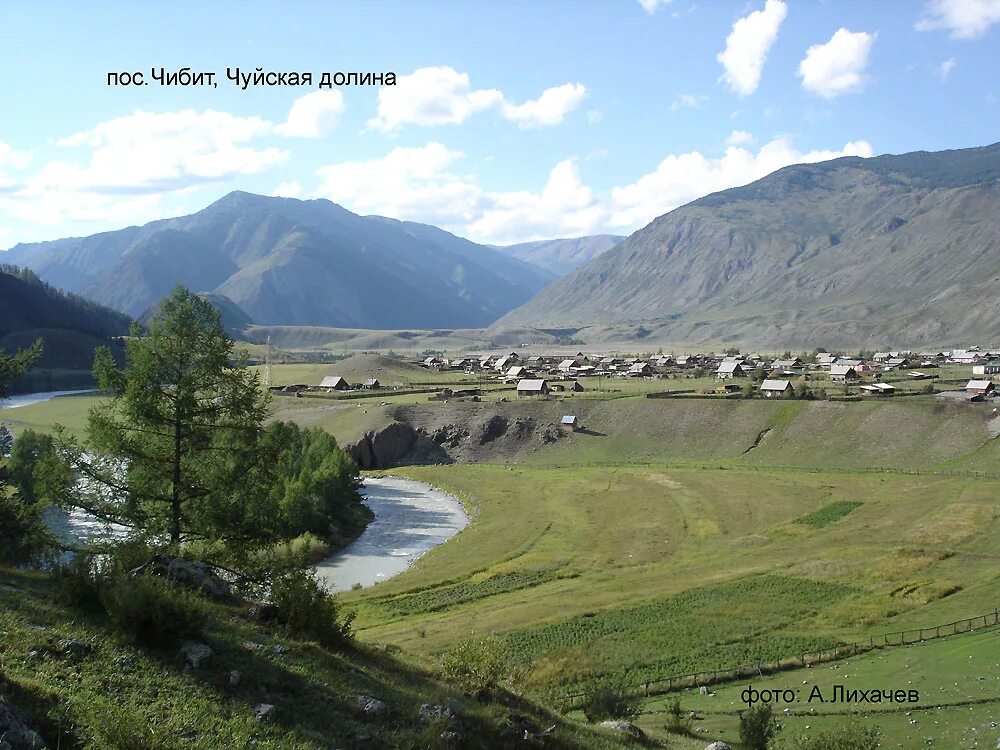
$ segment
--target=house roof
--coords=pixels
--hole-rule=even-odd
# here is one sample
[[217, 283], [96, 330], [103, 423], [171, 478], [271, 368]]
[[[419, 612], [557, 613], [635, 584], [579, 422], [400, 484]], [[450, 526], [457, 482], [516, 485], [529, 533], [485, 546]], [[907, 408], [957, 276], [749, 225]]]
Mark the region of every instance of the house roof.
[[565, 359], [560, 362], [559, 367], [562, 369], [567, 369], [572, 366], [576, 364], [576, 359]]
[[738, 369], [742, 369], [742, 361], [739, 360], [735, 361], [725, 361], [720, 364], [716, 372], [721, 373], [730, 373], [734, 372]]
[[545, 379], [523, 379], [518, 382], [517, 389], [519, 391], [541, 391], [543, 387], [547, 387]]
[[320, 384], [320, 387], [335, 387], [339, 385], [347, 385], [347, 381], [343, 377], [337, 376], [325, 376]]
[[970, 380], [966, 386], [966, 390], [970, 389], [983, 390], [991, 388], [993, 384], [991, 380]]
[[846, 375], [852, 372], [857, 372], [853, 366], [845, 365], [833, 365], [830, 370], [831, 375]]
[[760, 390], [773, 391], [784, 391], [791, 387], [791, 382], [786, 379], [765, 379], [760, 386]]
[[364, 380], [364, 385], [369, 386], [379, 384], [379, 383], [378, 379], [372, 378]]
[[561, 424], [567, 424], [571, 425], [577, 423], [577, 417], [574, 415], [564, 415], [561, 419]]

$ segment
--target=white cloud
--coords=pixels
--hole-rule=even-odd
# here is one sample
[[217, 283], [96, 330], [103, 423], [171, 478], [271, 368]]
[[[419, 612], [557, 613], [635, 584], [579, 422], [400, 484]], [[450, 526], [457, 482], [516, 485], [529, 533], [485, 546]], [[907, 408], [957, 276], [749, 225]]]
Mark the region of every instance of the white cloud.
[[675, 111], [683, 107], [695, 109], [699, 107], [709, 99], [708, 95], [700, 95], [684, 94], [673, 101], [670, 106], [671, 111]]
[[273, 133], [275, 125], [259, 117], [243, 117], [211, 110], [200, 111], [190, 110], [160, 114], [143, 111], [101, 122], [94, 127], [56, 141], [58, 155], [35, 172], [0, 194], [0, 207], [14, 217], [30, 223], [53, 225], [66, 221], [96, 221], [136, 222], [161, 217], [162, 199], [169, 194], [184, 193], [207, 184], [222, 182], [229, 178], [262, 172], [287, 158], [288, 152], [274, 147], [256, 148], [250, 142]]
[[665, 7], [670, 4], [673, 0], [638, 0], [639, 3], [648, 14], [652, 14], [660, 8]]
[[951, 72], [957, 65], [955, 58], [950, 58], [940, 64], [937, 69], [937, 72], [942, 81], [947, 81]]
[[345, 108], [342, 91], [337, 90], [311, 92], [295, 100], [291, 108], [286, 122], [275, 129], [281, 134], [292, 137], [317, 138], [324, 136], [336, 125]]
[[586, 94], [586, 88], [580, 83], [568, 83], [547, 89], [538, 98], [519, 105], [508, 101], [502, 92], [496, 89], [473, 89], [468, 75], [447, 66], [419, 68], [410, 75], [398, 77], [396, 86], [380, 88], [378, 99], [378, 116], [369, 121], [369, 126], [388, 133], [395, 133], [404, 125], [411, 124], [425, 126], [458, 125], [474, 114], [497, 108], [506, 119], [514, 121], [522, 128], [559, 124], [567, 113], [579, 106]]
[[914, 26], [919, 31], [948, 30], [953, 38], [968, 39], [983, 36], [993, 24], [1000, 22], [1000, 0], [929, 0], [924, 7], [922, 15]]
[[787, 4], [782, 0], [766, 0], [765, 7], [735, 21], [727, 38], [725, 50], [717, 55], [717, 59], [723, 66], [725, 71], [722, 78], [731, 90], [741, 96], [752, 94], [759, 86], [763, 69], [769, 50], [776, 40], [781, 25], [787, 14]]
[[740, 130], [733, 130], [726, 140], [726, 146], [736, 146], [753, 143], [755, 140], [752, 134], [746, 131]]
[[844, 28], [839, 28], [827, 43], [810, 46], [799, 66], [798, 73], [806, 90], [828, 99], [862, 90], [868, 79], [865, 73], [868, 66], [871, 49], [877, 35], [864, 32], [852, 32]]
[[609, 228], [630, 230], [644, 225], [653, 219], [679, 206], [710, 193], [752, 182], [778, 169], [792, 164], [827, 160], [843, 156], [871, 156], [872, 148], [866, 141], [849, 142], [841, 150], [799, 152], [787, 138], [777, 138], [763, 145], [756, 153], [745, 148], [729, 147], [720, 158], [712, 158], [697, 152], [668, 155], [652, 173], [643, 176], [633, 183], [612, 189]]
[[559, 124], [569, 112], [577, 108], [586, 96], [586, 88], [580, 83], [569, 83], [546, 89], [538, 99], [526, 102], [520, 105], [505, 103], [503, 107], [503, 113], [506, 118], [516, 123], [522, 128], [527, 128]]
[[393, 132], [405, 124], [430, 126], [450, 124], [460, 124], [471, 115], [499, 105], [503, 102], [503, 94], [497, 89], [472, 90], [468, 75], [447, 66], [421, 68], [411, 74], [398, 77], [396, 85], [380, 87], [378, 98], [378, 116], [369, 122], [370, 126], [388, 132]]
[[16, 169], [22, 169], [26, 167], [31, 160], [31, 153], [18, 151], [8, 144], [0, 140], [0, 167], [10, 167]]
[[593, 125], [599, 124], [603, 122], [605, 118], [603, 111], [598, 109], [592, 109], [587, 111], [586, 115], [588, 124]]
[[500, 243], [583, 234], [598, 230], [606, 214], [590, 189], [582, 183], [576, 161], [571, 159], [560, 162], [551, 170], [545, 186], [539, 191], [488, 192], [471, 177], [459, 174], [454, 168], [464, 155], [434, 141], [420, 148], [395, 148], [383, 157], [365, 161], [344, 162], [321, 167], [318, 171], [321, 183], [316, 195], [342, 204], [354, 211], [434, 224], [479, 241]]
[[300, 183], [293, 181], [289, 182], [285, 182], [280, 184], [269, 194], [274, 197], [297, 198], [301, 196], [303, 191]]
[[[464, 154], [435, 142], [416, 148], [397, 147], [381, 158], [332, 164], [318, 169], [321, 184], [315, 196], [329, 198], [356, 212], [430, 223], [483, 243], [509, 243], [562, 236], [576, 236], [605, 231], [631, 231], [678, 206], [712, 192], [752, 182], [780, 168], [797, 163], [822, 161], [848, 155], [871, 156], [873, 148], [865, 141], [852, 142], [837, 150], [798, 151], [789, 139], [777, 138], [755, 150], [731, 145], [719, 158], [696, 152], [668, 155], [654, 171], [629, 184], [611, 189], [610, 194], [600, 195], [583, 181], [578, 160], [570, 158], [555, 164], [541, 189], [501, 192], [490, 191], [461, 170]], [[747, 132], [733, 131], [737, 141], [749, 144]]]

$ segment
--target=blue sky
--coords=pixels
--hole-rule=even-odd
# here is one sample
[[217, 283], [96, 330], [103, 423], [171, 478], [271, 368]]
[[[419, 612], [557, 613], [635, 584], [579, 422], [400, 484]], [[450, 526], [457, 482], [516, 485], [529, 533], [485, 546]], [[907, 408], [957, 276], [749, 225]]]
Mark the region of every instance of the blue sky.
[[[549, 0], [494, 2], [233, 3], [152, 5], [63, 3], [7, 5], [0, 23], [0, 246], [107, 230], [197, 210], [232, 190], [334, 200], [352, 210], [432, 223], [479, 241], [500, 243], [602, 232], [630, 233], [662, 213], [708, 192], [751, 181], [786, 164], [847, 154], [865, 155], [976, 146], [1000, 140], [1000, 0], [834, 1]], [[225, 79], [226, 68], [314, 72], [313, 86], [239, 88]], [[394, 71], [400, 79], [395, 87], [347, 87], [319, 93], [316, 84], [322, 71]], [[215, 71], [218, 88], [163, 87], [150, 80], [149, 69]], [[149, 87], [108, 87], [106, 73], [124, 70], [145, 70]]]

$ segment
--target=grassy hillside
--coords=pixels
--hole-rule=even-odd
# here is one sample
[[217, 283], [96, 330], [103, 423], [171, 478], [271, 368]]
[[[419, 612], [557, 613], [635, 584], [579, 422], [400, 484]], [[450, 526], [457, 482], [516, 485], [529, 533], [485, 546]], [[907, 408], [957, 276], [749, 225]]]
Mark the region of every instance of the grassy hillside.
[[[176, 648], [143, 648], [119, 637], [103, 615], [62, 604], [59, 591], [45, 575], [0, 568], [0, 692], [39, 729], [51, 747], [85, 750], [246, 747], [305, 750], [332, 747], [410, 748], [446, 747], [501, 748], [523, 736], [519, 715], [538, 733], [555, 723], [556, 727], [546, 746], [612, 748], [625, 746], [616, 736], [567, 721], [507, 694], [477, 699], [442, 681], [433, 670], [433, 663], [409, 660], [390, 649], [368, 644], [332, 652], [313, 643], [286, 637], [279, 629], [246, 619], [243, 607], [202, 602], [209, 616], [204, 641], [214, 652], [198, 669], [184, 669]], [[424, 703], [455, 706], [461, 718], [455, 723], [423, 724], [418, 715]], [[357, 696], [376, 698], [387, 705], [385, 715], [363, 712]], [[273, 722], [254, 721], [254, 705], [266, 702], [277, 707]], [[75, 654], [61, 650], [60, 641], [73, 638], [81, 644]], [[439, 736], [450, 729], [462, 733], [458, 741], [445, 741]], [[240, 672], [237, 685], [230, 678], [234, 670]]]

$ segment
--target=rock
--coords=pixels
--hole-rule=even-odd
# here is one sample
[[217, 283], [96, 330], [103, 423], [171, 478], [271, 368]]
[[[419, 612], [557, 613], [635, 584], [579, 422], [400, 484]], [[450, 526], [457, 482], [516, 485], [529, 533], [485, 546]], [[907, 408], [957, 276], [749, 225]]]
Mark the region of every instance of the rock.
[[280, 609], [275, 605], [270, 603], [254, 602], [248, 608], [246, 614], [247, 619], [260, 622], [270, 622], [279, 619], [280, 615]]
[[462, 740], [463, 736], [458, 732], [451, 730], [446, 730], [439, 735], [440, 739], [447, 742], [458, 742]]
[[732, 750], [730, 745], [724, 742], [720, 741], [716, 741], [707, 746], [706, 746], [705, 750]]
[[194, 642], [185, 642], [180, 649], [180, 656], [183, 660], [185, 665], [193, 669], [199, 668], [201, 664], [210, 659], [213, 654], [213, 650], [206, 644]]
[[190, 561], [164, 554], [156, 554], [150, 562], [132, 571], [133, 577], [147, 573], [164, 577], [172, 581], [202, 592], [216, 599], [229, 599], [232, 595], [231, 585], [219, 576], [212, 567], [201, 561]]
[[69, 638], [67, 639], [60, 639], [57, 643], [57, 649], [60, 655], [66, 658], [79, 659], [87, 655], [91, 650], [88, 645], [76, 639]]
[[256, 721], [261, 723], [273, 721], [276, 717], [278, 710], [274, 704], [264, 703], [259, 703], [254, 706], [253, 711], [254, 717]]
[[508, 422], [506, 418], [500, 415], [493, 415], [484, 424], [478, 437], [478, 441], [480, 445], [484, 445], [501, 437], [507, 432], [508, 426]]
[[707, 686], [700, 686], [699, 690], [699, 694], [704, 696], [708, 695], [709, 691]]
[[621, 720], [608, 720], [600, 723], [601, 727], [625, 734], [637, 740], [645, 740], [645, 733], [637, 726], [629, 722]]
[[242, 645], [244, 649], [253, 652], [258, 652], [265, 648], [263, 644], [250, 641], [244, 641]]
[[231, 687], [237, 687], [241, 683], [242, 677], [242, 673], [238, 670], [233, 670], [229, 672], [228, 679], [228, 685]]
[[364, 714], [378, 717], [383, 716], [388, 712], [388, 705], [382, 701], [372, 697], [363, 695], [358, 695], [354, 698]]
[[430, 724], [443, 719], [449, 721], [453, 721], [457, 719], [458, 715], [452, 708], [441, 705], [434, 705], [425, 703], [421, 705], [418, 716], [421, 722]]
[[29, 727], [25, 721], [15, 711], [11, 705], [4, 700], [0, 698], [0, 737], [11, 750], [42, 750], [46, 747], [46, 743], [40, 734]]

